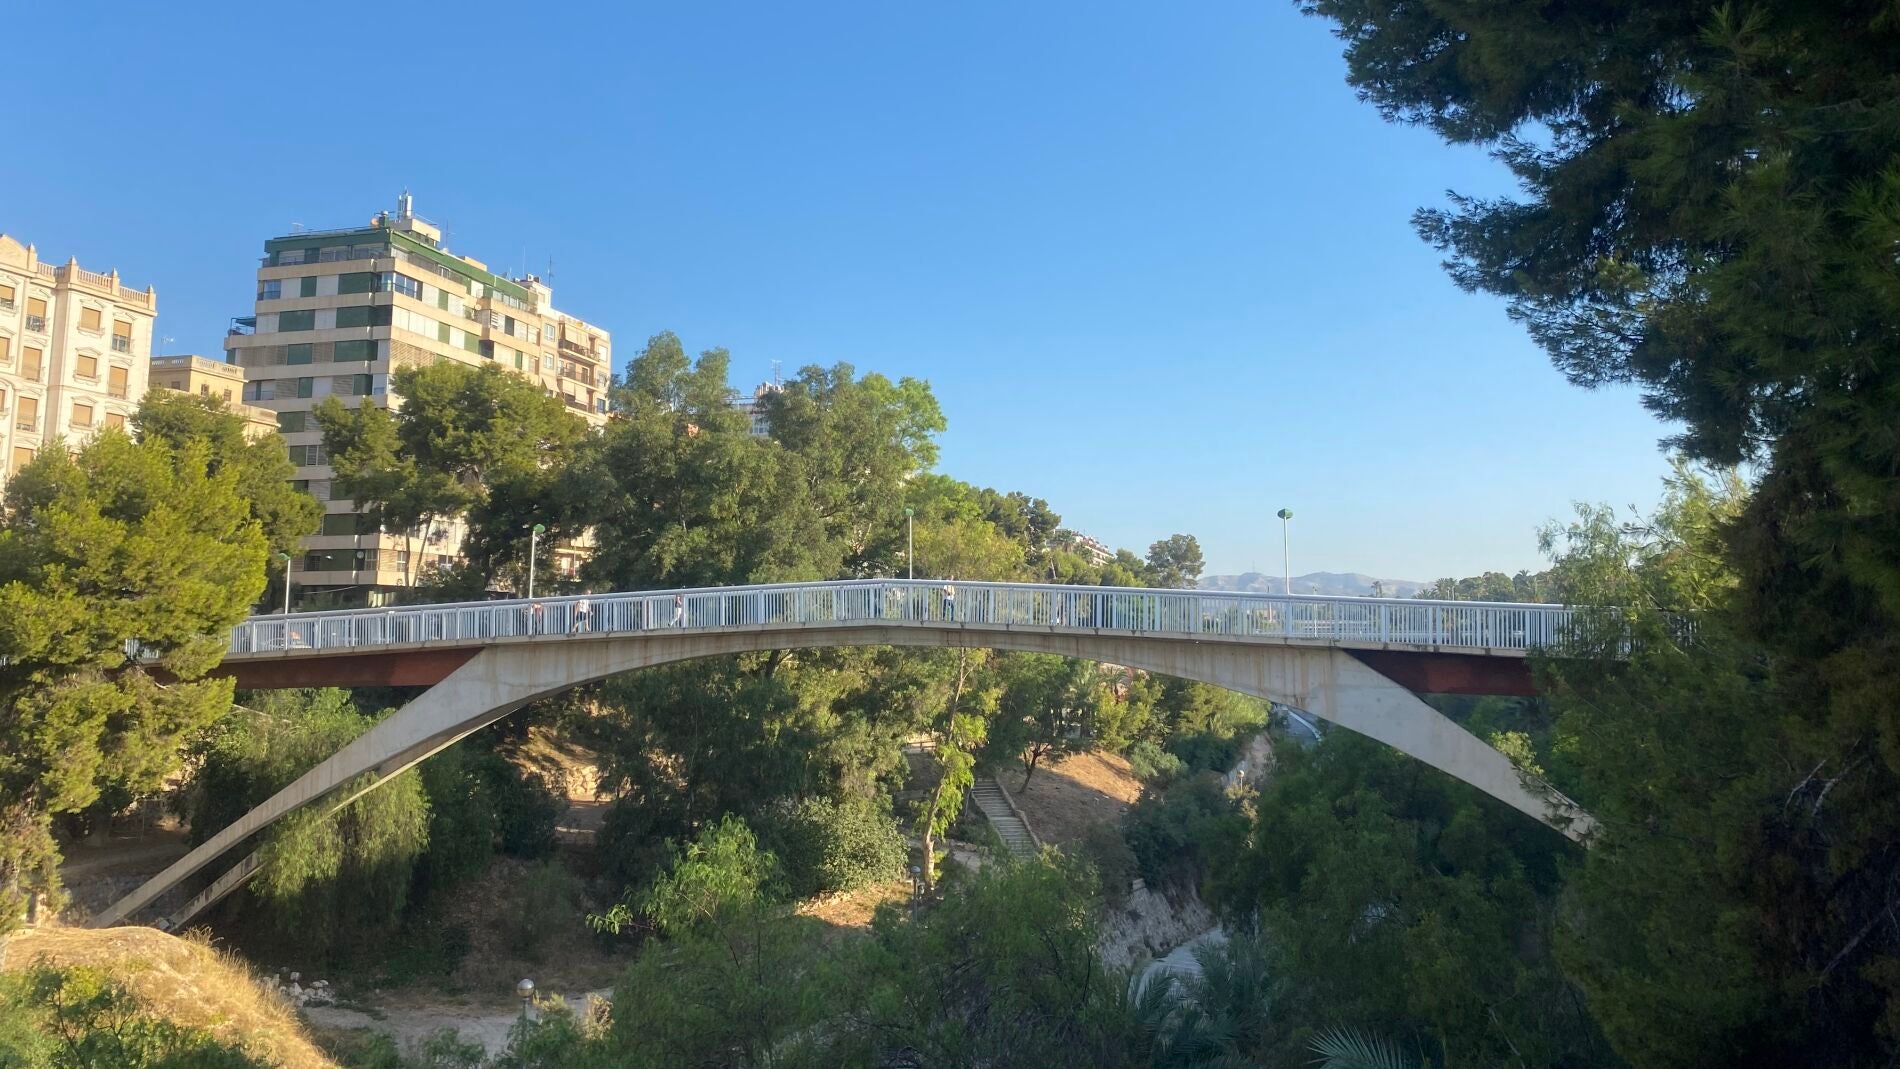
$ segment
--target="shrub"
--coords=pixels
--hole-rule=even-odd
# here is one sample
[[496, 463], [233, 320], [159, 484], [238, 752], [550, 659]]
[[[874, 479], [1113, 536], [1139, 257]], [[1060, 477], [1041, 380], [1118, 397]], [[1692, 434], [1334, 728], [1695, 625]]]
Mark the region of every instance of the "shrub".
[[1218, 774], [1202, 772], [1159, 791], [1145, 794], [1123, 819], [1123, 834], [1143, 878], [1154, 888], [1192, 886], [1205, 873], [1209, 859], [1241, 849], [1248, 823], [1227, 798]]
[[1149, 740], [1144, 739], [1136, 742], [1129, 747], [1126, 753], [1133, 774], [1142, 781], [1152, 783], [1163, 783], [1171, 781], [1181, 775], [1186, 767], [1180, 758]]
[[1141, 874], [1137, 859], [1116, 823], [1092, 825], [1076, 845], [1076, 851], [1092, 864], [1100, 882], [1104, 899], [1111, 905], [1120, 906], [1128, 899], [1133, 881]]
[[792, 804], [765, 822], [764, 842], [782, 861], [791, 893], [798, 897], [827, 892], [849, 890], [902, 877], [907, 856], [907, 842], [885, 803], [849, 797], [843, 800], [812, 799]]

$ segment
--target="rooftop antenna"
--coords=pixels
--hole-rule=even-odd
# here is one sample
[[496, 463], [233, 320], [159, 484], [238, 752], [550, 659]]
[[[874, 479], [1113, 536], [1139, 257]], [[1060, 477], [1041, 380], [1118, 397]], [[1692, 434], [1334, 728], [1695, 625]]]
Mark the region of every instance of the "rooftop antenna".
[[782, 387], [782, 382], [781, 369], [782, 361], [776, 359], [772, 361], [773, 385], [775, 389]]
[[300, 222], [293, 221], [291, 224], [291, 228], [290, 233], [295, 234], [301, 233], [305, 230], [305, 226]]
[[546, 275], [544, 276], [544, 280], [551, 288], [554, 275], [554, 258], [550, 255], [547, 259]]

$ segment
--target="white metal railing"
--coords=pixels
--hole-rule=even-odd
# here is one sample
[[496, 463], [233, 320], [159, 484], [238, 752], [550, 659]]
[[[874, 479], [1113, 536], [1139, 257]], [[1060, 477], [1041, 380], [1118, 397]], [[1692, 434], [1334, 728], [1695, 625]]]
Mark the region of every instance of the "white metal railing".
[[1064, 631], [1307, 640], [1377, 646], [1389, 644], [1500, 652], [1560, 647], [1590, 612], [1556, 605], [1232, 593], [929, 580], [853, 580], [845, 581], [615, 593], [252, 617], [234, 629], [229, 653], [238, 656], [290, 649], [347, 649], [427, 643], [472, 644], [501, 638], [690, 631], [722, 628], [913, 623], [925, 625], [1028, 626]]

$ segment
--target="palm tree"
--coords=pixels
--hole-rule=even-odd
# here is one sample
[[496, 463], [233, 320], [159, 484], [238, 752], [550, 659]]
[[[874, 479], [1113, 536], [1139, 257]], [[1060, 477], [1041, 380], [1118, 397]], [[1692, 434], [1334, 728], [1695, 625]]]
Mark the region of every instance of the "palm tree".
[[1319, 1069], [1418, 1069], [1418, 1063], [1404, 1052], [1395, 1041], [1355, 1028], [1337, 1028], [1321, 1034], [1311, 1042], [1310, 1049], [1319, 1056]]

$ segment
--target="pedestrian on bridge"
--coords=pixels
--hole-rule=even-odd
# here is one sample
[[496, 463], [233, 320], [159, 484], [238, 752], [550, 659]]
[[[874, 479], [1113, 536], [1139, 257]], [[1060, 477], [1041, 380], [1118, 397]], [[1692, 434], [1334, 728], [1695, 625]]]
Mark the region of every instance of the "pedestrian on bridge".
[[942, 595], [944, 618], [948, 621], [954, 621], [956, 617], [955, 599], [956, 595], [954, 585], [947, 581], [942, 589]]
[[673, 627], [683, 627], [685, 620], [685, 600], [683, 594], [675, 594], [674, 599], [673, 617], [672, 621]]

